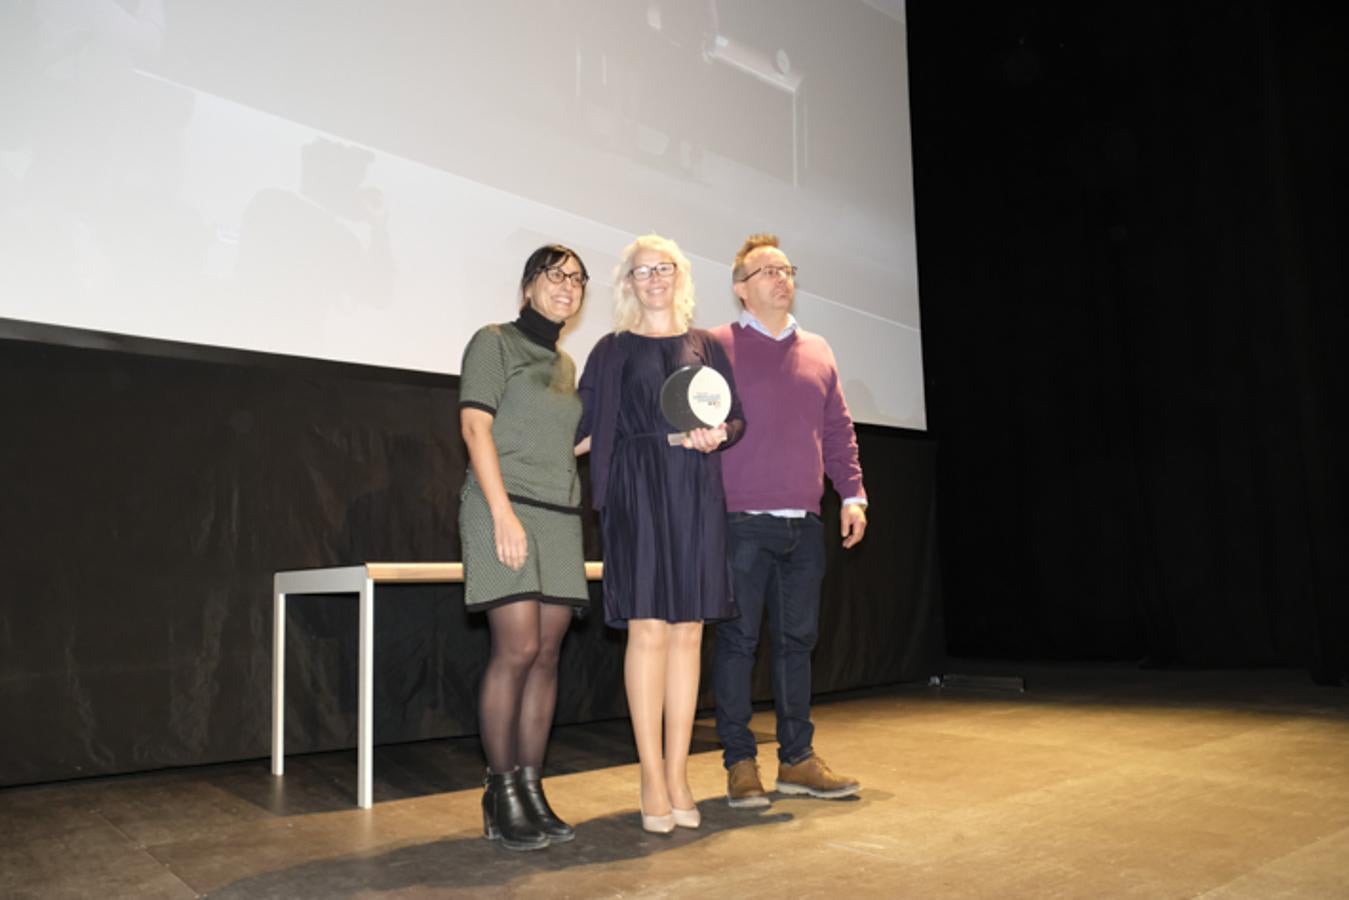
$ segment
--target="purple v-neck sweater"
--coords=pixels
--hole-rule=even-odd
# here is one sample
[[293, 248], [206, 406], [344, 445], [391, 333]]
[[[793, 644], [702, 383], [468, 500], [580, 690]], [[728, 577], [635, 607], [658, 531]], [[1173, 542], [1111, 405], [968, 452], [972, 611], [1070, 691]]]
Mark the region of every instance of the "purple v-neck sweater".
[[843, 395], [833, 354], [825, 340], [800, 328], [781, 342], [735, 322], [711, 330], [730, 358], [736, 386], [747, 426], [740, 441], [722, 453], [723, 477], [728, 511], [802, 509], [819, 514], [826, 472], [841, 497], [865, 497], [854, 427]]

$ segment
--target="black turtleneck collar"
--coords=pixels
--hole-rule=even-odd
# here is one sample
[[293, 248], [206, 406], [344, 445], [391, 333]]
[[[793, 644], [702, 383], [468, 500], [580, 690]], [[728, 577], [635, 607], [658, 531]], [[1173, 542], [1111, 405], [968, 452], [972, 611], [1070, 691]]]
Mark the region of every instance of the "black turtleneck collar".
[[526, 304], [522, 309], [520, 316], [514, 323], [527, 339], [549, 350], [556, 351], [556, 345], [563, 323], [554, 322], [548, 319], [535, 310], [531, 305]]

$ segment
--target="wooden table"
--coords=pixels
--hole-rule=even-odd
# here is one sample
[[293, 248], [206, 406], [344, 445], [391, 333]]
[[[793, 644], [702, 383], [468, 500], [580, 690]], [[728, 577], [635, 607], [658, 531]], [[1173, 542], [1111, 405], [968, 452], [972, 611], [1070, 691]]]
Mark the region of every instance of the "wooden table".
[[[394, 583], [463, 583], [463, 564], [459, 562], [427, 563], [372, 562], [353, 566], [281, 571], [274, 574], [274, 635], [272, 718], [272, 773], [277, 776], [284, 775], [284, 754], [286, 598], [291, 595], [316, 594], [357, 594], [359, 607], [358, 650], [357, 805], [363, 809], [372, 807], [373, 743], [373, 640], [375, 585]], [[602, 562], [586, 562], [586, 579], [593, 581], [602, 579]]]

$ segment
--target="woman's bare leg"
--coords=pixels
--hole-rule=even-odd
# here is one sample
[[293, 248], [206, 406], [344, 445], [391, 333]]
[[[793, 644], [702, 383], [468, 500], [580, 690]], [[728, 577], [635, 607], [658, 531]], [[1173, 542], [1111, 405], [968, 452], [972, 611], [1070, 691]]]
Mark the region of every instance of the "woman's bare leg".
[[665, 708], [664, 774], [670, 801], [678, 809], [694, 808], [694, 800], [688, 781], [688, 764], [692, 732], [696, 711], [701, 664], [702, 622], [680, 622], [671, 625], [667, 660], [664, 704]]
[[671, 625], [665, 621], [652, 619], [635, 619], [629, 621], [627, 645], [625, 655], [625, 683], [631, 720], [641, 769], [641, 799], [643, 812], [649, 816], [663, 816], [671, 813], [662, 750], [662, 713], [666, 692], [666, 673]]

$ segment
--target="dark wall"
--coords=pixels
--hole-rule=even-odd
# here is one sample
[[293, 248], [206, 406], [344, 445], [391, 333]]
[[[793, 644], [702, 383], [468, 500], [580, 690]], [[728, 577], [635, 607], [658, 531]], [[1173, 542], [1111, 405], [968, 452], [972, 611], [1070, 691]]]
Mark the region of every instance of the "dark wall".
[[1343, 5], [1237, 1], [1182, 3], [1011, 2], [981, 6], [977, 16], [956, 4], [908, 4], [918, 239], [930, 424], [943, 449], [939, 472], [949, 650], [958, 656], [1136, 659], [1188, 665], [1305, 665], [1332, 682], [1349, 669], [1346, 551], [1346, 368], [1339, 358], [1346, 335], [1344, 123], [1347, 23]]
[[[264, 756], [270, 749], [271, 577], [274, 570], [384, 560], [457, 560], [457, 508], [466, 459], [456, 420], [457, 379], [95, 336], [0, 322], [0, 407], [4, 412], [0, 444], [0, 723], [0, 785]], [[934, 447], [920, 435], [863, 427], [860, 444], [875, 512], [867, 541], [854, 552], [831, 548], [815, 682], [820, 692], [924, 677], [939, 671], [942, 649], [933, 529]], [[376, 740], [380, 743], [476, 733], [476, 688], [488, 649], [484, 617], [466, 614], [459, 585], [382, 587], [376, 602]], [[355, 598], [298, 597], [289, 602], [287, 749], [295, 753], [355, 745]], [[584, 721], [623, 716], [622, 638], [593, 616], [575, 624], [564, 646], [558, 722]], [[587, 556], [602, 556], [592, 519]], [[759, 697], [767, 697], [767, 671], [756, 674]], [[50, 343], [68, 339], [98, 346], [74, 347]]]

